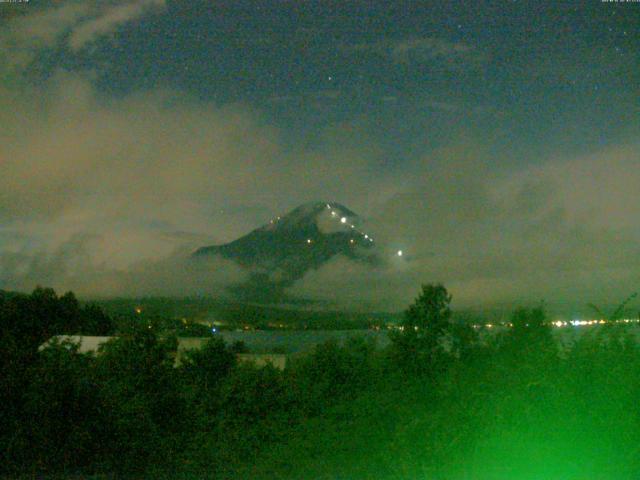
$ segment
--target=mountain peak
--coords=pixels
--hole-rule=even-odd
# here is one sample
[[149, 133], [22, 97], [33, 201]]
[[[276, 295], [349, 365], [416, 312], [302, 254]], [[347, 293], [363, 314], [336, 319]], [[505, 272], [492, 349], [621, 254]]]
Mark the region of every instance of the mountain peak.
[[[337, 220], [341, 222], [343, 227], [347, 226], [349, 227], [359, 221], [359, 216], [346, 207], [336, 202], [310, 202], [301, 205], [284, 215], [274, 217], [266, 224], [261, 228], [267, 230], [296, 229], [308, 227], [315, 223], [318, 229], [325, 231], [332, 224], [335, 226], [341, 226], [334, 221]], [[331, 220], [331, 222], [326, 222], [326, 220]]]
[[317, 269], [336, 255], [340, 254], [354, 261], [372, 261], [376, 258], [371, 251], [374, 244], [372, 238], [360, 228], [360, 217], [355, 212], [336, 202], [311, 202], [300, 205], [286, 214], [274, 217], [269, 222], [246, 235], [229, 243], [217, 246], [202, 247], [194, 253], [194, 258], [199, 258], [216, 255], [233, 260], [243, 266], [259, 272], [273, 282], [277, 282], [284, 286], [289, 285], [301, 277], [310, 269]]

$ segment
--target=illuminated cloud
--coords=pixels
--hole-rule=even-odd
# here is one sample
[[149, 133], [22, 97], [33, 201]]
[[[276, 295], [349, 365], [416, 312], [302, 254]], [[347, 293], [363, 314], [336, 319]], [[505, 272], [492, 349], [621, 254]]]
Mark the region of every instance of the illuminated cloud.
[[412, 64], [438, 63], [453, 69], [468, 68], [476, 68], [487, 62], [488, 58], [487, 54], [472, 46], [462, 42], [455, 42], [435, 37], [411, 37], [397, 40], [385, 40], [347, 45], [343, 45], [341, 49], [346, 52], [356, 54], [368, 53], [380, 56], [394, 63], [407, 65]]
[[77, 235], [64, 242], [52, 251], [24, 252], [0, 251], [0, 289], [9, 289], [29, 291], [39, 285], [47, 285], [61, 292], [71, 290], [84, 297], [145, 296], [171, 296], [200, 295], [224, 297], [228, 294], [228, 288], [246, 281], [249, 273], [227, 259], [212, 257], [195, 262], [190, 257], [191, 250], [177, 250], [165, 257], [135, 262], [119, 270], [106, 263], [96, 263], [92, 244], [100, 241], [99, 236]]
[[[303, 33], [301, 45], [263, 39], [265, 31], [239, 42], [234, 35], [221, 51], [221, 59], [232, 61], [224, 52], [251, 54], [249, 45], [267, 49], [286, 72], [247, 60], [257, 78], [238, 87], [240, 101], [223, 96], [236, 86], [215, 79], [220, 66], [211, 59], [214, 47], [191, 43], [186, 57], [155, 65], [153, 82], [144, 68], [127, 83], [94, 58], [94, 45], [166, 8], [162, 1], [134, 1], [69, 1], [31, 8], [7, 20], [0, 34], [0, 84], [0, 220], [1, 288], [30, 288], [38, 283], [103, 292], [121, 292], [119, 280], [141, 270], [167, 279], [174, 252], [231, 241], [304, 202], [337, 201], [364, 217], [357, 225], [390, 260], [402, 249], [402, 261], [374, 269], [340, 259], [304, 278], [292, 291], [340, 304], [407, 305], [422, 282], [441, 281], [452, 289], [454, 301], [467, 304], [571, 298], [578, 302], [617, 298], [635, 290], [640, 280], [640, 208], [636, 198], [640, 182], [636, 116], [623, 103], [637, 74], [632, 71], [631, 50], [611, 60], [606, 46], [575, 57], [549, 55], [538, 63], [523, 55], [514, 68], [489, 70], [495, 52], [512, 59], [511, 45], [461, 42], [437, 33], [394, 38], [346, 36], [339, 43], [326, 41], [322, 28]], [[612, 95], [594, 100], [597, 84], [587, 84], [588, 96], [572, 89], [573, 115], [556, 95], [593, 66], [601, 77], [612, 68], [614, 80], [622, 82]], [[171, 81], [157, 72], [175, 74], [191, 58], [206, 58], [206, 70]], [[315, 56], [314, 68], [301, 68], [294, 80], [284, 59], [303, 58], [295, 45]], [[329, 51], [343, 55], [348, 77], [320, 69]], [[323, 232], [349, 228], [350, 217], [345, 225], [327, 209], [319, 224]], [[613, 125], [619, 116], [626, 130], [594, 140], [599, 123]], [[548, 81], [567, 82], [550, 88], [526, 83], [534, 70]], [[487, 104], [481, 126], [470, 113], [478, 108], [463, 92]], [[540, 113], [546, 108], [555, 120], [563, 107], [557, 134], [544, 128], [550, 121]], [[309, 98], [326, 108], [326, 115], [318, 110], [303, 111]], [[43, 76], [24, 81], [29, 68], [42, 69]], [[185, 84], [205, 86], [210, 96], [185, 88]], [[156, 59], [154, 45], [145, 45], [150, 64]], [[129, 79], [125, 61], [113, 69]], [[280, 101], [253, 102], [253, 95], [266, 99], [278, 96]], [[267, 108], [281, 108], [287, 123]], [[486, 66], [489, 77], [472, 80]], [[188, 279], [177, 272], [174, 277], [188, 287]], [[572, 138], [582, 127], [589, 138]], [[432, 78], [421, 74], [433, 66]], [[146, 291], [163, 291], [159, 283]], [[615, 115], [608, 101], [617, 101]], [[491, 91], [481, 90], [491, 80]], [[450, 75], [463, 69], [468, 75]]]
[[114, 32], [122, 25], [138, 19], [151, 12], [161, 11], [165, 6], [165, 0], [145, 0], [112, 2], [108, 4], [94, 0], [60, 2], [43, 8], [35, 8], [31, 11], [8, 20], [0, 35], [0, 76], [4, 75], [21, 74], [44, 50], [68, 46], [72, 51], [77, 51], [89, 44]]
[[[487, 169], [487, 161], [468, 153], [479, 150], [470, 145], [444, 152], [442, 157], [422, 162], [423, 167], [414, 167], [415, 176], [404, 191], [388, 201], [369, 218], [367, 228], [376, 240], [378, 252], [387, 262], [383, 268], [354, 264], [345, 259], [338, 259], [307, 275], [291, 289], [293, 293], [349, 308], [368, 307], [382, 309], [402, 308], [410, 302], [421, 283], [442, 282], [453, 292], [455, 304], [460, 307], [489, 305], [513, 307], [519, 303], [529, 303], [545, 299], [555, 308], [585, 308], [587, 302], [607, 302], [634, 291], [640, 281], [640, 207], [633, 201], [634, 185], [639, 184], [640, 176], [633, 167], [638, 161], [638, 145], [631, 144], [576, 158], [555, 158], [548, 163], [526, 169], [500, 173]], [[402, 261], [397, 256], [401, 249], [403, 253]]]
[[21, 71], [31, 63], [42, 49], [52, 48], [56, 46], [63, 35], [70, 30], [91, 12], [92, 2], [68, 2], [8, 20], [6, 25], [0, 33], [0, 76]]
[[93, 19], [82, 23], [73, 30], [69, 38], [69, 45], [72, 50], [78, 50], [82, 48], [86, 45], [107, 34], [114, 32], [119, 26], [137, 19], [151, 11], [156, 11], [165, 8], [165, 0], [137, 0], [139, 1], [127, 2], [110, 7], [103, 10]]

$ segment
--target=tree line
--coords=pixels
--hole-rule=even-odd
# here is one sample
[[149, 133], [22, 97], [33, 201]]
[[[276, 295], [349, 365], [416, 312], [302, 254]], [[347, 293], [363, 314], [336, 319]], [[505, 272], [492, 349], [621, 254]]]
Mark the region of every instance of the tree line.
[[[179, 366], [173, 365], [177, 338], [144, 324], [119, 325], [96, 307], [80, 305], [71, 293], [58, 297], [51, 289], [37, 289], [30, 295], [0, 294], [1, 409], [0, 424], [1, 472], [7, 476], [70, 476], [174, 478], [321, 479], [389, 479], [422, 478], [445, 479], [560, 478], [632, 479], [640, 473], [640, 419], [636, 402], [640, 396], [640, 351], [627, 325], [607, 325], [585, 331], [562, 348], [552, 332], [543, 307], [517, 309], [512, 316], [512, 327], [497, 335], [484, 336], [469, 324], [452, 320], [451, 296], [443, 285], [426, 285], [405, 312], [401, 330], [392, 331], [390, 346], [383, 348], [357, 336], [342, 344], [327, 342], [306, 355], [291, 358], [286, 370], [237, 363], [234, 348], [215, 336], [201, 349], [187, 353]], [[39, 351], [38, 347], [53, 334], [110, 334], [117, 330], [118, 337], [103, 345], [97, 354], [80, 354], [74, 343], [54, 343]]]

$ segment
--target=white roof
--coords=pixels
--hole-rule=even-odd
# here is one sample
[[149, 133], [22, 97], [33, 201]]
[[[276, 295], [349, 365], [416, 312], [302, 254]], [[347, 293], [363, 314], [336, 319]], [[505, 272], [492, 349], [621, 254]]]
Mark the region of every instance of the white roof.
[[[40, 346], [39, 351], [54, 343], [71, 342], [79, 345], [78, 353], [82, 353], [97, 352], [101, 345], [116, 337], [112, 336], [94, 336], [72, 335], [57, 335], [52, 337]], [[279, 369], [284, 369], [286, 364], [287, 355], [283, 354], [237, 354], [238, 361], [242, 363], [254, 363], [257, 367], [261, 367], [270, 364]], [[176, 367], [180, 362], [180, 358], [185, 350], [197, 349], [201, 348], [210, 338], [188, 337], [178, 337], [178, 350], [176, 360]]]
[[98, 351], [99, 346], [114, 338], [113, 336], [94, 336], [72, 335], [57, 335], [52, 337], [39, 347], [40, 351], [56, 341], [59, 343], [66, 342], [71, 342], [79, 345], [78, 353], [86, 353]]

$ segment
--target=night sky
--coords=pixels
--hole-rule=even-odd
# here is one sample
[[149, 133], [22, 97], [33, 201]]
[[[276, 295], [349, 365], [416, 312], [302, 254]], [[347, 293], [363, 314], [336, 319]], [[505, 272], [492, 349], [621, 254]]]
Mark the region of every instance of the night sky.
[[[0, 3], [0, 288], [28, 290], [41, 283], [85, 295], [196, 293], [198, 282], [189, 282], [175, 270], [180, 255], [202, 245], [230, 241], [307, 201], [336, 201], [365, 217], [367, 228], [389, 255], [401, 248], [406, 257], [374, 270], [338, 258], [296, 283], [291, 292], [334, 301], [342, 306], [367, 305], [392, 309], [407, 305], [423, 282], [444, 281], [458, 305], [471, 306], [538, 302], [579, 310], [587, 302], [617, 302], [640, 287], [640, 3], [588, 1], [366, 2], [294, 1], [80, 1]], [[223, 261], [211, 274], [212, 285], [223, 285], [244, 275]]]

